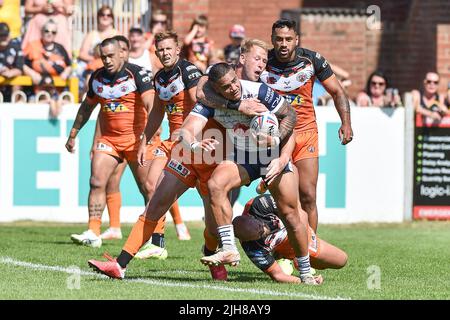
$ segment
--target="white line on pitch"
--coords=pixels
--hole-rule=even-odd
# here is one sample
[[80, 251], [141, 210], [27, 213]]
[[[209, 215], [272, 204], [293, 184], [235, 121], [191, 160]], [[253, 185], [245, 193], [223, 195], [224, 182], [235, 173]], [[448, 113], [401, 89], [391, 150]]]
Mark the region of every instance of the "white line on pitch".
[[[269, 290], [250, 289], [242, 288], [235, 288], [213, 285], [196, 285], [188, 283], [153, 280], [138, 278], [133, 279], [125, 279], [122, 281], [141, 283], [166, 287], [180, 287], [198, 289], [205, 289], [221, 291], [235, 292], [256, 294], [270, 296], [280, 296], [318, 300], [351, 300], [348, 298], [322, 296], [318, 295], [294, 292], [285, 292]], [[0, 257], [0, 264], [11, 265], [28, 268], [35, 270], [40, 270], [66, 273], [71, 274], [75, 273], [86, 276], [91, 276], [101, 278], [109, 278], [106, 276], [93, 272], [77, 270], [60, 266], [52, 266], [32, 263], [23, 261], [19, 261], [9, 257]]]

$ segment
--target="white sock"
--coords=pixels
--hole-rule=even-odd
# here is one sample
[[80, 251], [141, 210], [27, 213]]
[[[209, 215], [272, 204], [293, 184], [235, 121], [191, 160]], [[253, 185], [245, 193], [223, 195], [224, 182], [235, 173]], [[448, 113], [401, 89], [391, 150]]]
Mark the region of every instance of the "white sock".
[[308, 255], [303, 257], [295, 257], [296, 261], [297, 261], [298, 269], [300, 272], [300, 276], [303, 275], [308, 274], [311, 272], [311, 268], [310, 263], [309, 252]]
[[223, 225], [225, 226], [220, 226], [217, 228], [223, 248], [227, 248], [236, 249], [235, 239], [233, 225]]

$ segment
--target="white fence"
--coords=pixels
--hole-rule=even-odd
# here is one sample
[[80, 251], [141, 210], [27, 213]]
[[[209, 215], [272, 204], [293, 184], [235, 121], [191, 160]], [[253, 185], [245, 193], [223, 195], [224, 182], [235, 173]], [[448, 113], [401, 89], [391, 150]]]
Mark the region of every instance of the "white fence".
[[[95, 121], [91, 120], [80, 133], [76, 154], [68, 154], [64, 145], [78, 108], [77, 104], [66, 106], [59, 120], [51, 123], [48, 119], [48, 107], [44, 105], [22, 105], [2, 104], [0, 110], [0, 221], [27, 219], [72, 222], [86, 222], [88, 216], [86, 207], [90, 170], [89, 149], [91, 145]], [[411, 194], [405, 181], [405, 152], [405, 109], [389, 110], [374, 108], [352, 108], [352, 121], [355, 139], [347, 146], [340, 145], [337, 135], [340, 121], [335, 109], [323, 107], [316, 110], [319, 124], [320, 168], [318, 187], [318, 206], [320, 223], [387, 222], [399, 222], [410, 217], [410, 208], [405, 208], [405, 198]], [[143, 201], [135, 185], [131, 172], [126, 171], [121, 186], [123, 200], [122, 221], [134, 222], [143, 210]], [[185, 220], [201, 220], [203, 212], [200, 199], [195, 190], [190, 190], [181, 199], [182, 214]], [[246, 201], [255, 195], [255, 182], [248, 188], [243, 187], [239, 201], [234, 208], [237, 215]]]

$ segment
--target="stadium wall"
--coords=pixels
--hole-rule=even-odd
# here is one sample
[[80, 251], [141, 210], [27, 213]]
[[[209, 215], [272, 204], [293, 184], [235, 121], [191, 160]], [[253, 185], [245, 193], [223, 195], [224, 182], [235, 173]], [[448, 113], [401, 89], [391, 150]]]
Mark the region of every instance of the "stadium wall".
[[[74, 105], [66, 105], [59, 119], [55, 121], [48, 121], [48, 105], [24, 105], [2, 104], [0, 110], [0, 222], [26, 219], [68, 222], [86, 222], [88, 216], [86, 207], [89, 189], [90, 162], [89, 155], [96, 120], [90, 120], [80, 133], [75, 155], [68, 153], [64, 146], [78, 108]], [[320, 168], [318, 187], [318, 204], [320, 223], [391, 222], [399, 222], [404, 220], [404, 150], [405, 114], [404, 109], [390, 110], [375, 108], [352, 108], [352, 118], [355, 140], [347, 146], [340, 145], [337, 134], [341, 122], [334, 108], [316, 108], [319, 126]], [[123, 204], [121, 221], [134, 223], [144, 208], [143, 201], [128, 168], [121, 183]], [[201, 201], [195, 189], [190, 189], [180, 200], [184, 220], [201, 220], [203, 213]], [[256, 181], [249, 188], [244, 187], [234, 209], [236, 214], [240, 213], [246, 201], [255, 195]], [[96, 119], [95, 113], [90, 119]]]

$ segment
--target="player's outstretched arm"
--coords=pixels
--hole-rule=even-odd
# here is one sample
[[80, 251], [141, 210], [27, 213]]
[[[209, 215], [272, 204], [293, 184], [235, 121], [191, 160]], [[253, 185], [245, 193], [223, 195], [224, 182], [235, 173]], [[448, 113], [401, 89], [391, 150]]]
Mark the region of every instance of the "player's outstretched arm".
[[350, 107], [348, 99], [344, 91], [336, 77], [332, 75], [324, 81], [322, 83], [327, 92], [332, 96], [336, 109], [341, 119], [342, 124], [339, 130], [338, 134], [342, 144], [344, 145], [352, 141], [353, 137], [353, 132], [351, 126]]
[[69, 152], [74, 153], [75, 149], [75, 140], [78, 133], [81, 129], [86, 123], [89, 119], [91, 115], [96, 104], [88, 102], [88, 100], [84, 99], [81, 104], [77, 113], [77, 115], [69, 135], [68, 139], [66, 143], [66, 148]]
[[285, 274], [282, 270], [278, 263], [275, 261], [268, 269], [264, 271], [267, 274], [271, 277], [271, 279], [277, 282], [284, 283], [301, 283], [301, 279], [295, 276]]

